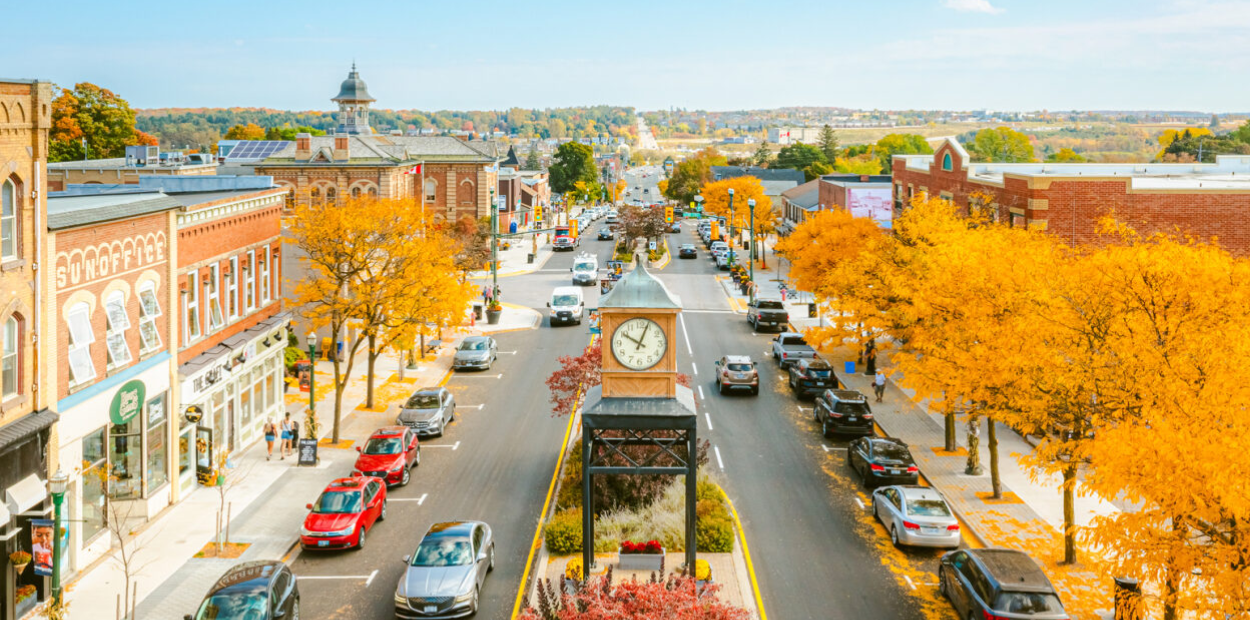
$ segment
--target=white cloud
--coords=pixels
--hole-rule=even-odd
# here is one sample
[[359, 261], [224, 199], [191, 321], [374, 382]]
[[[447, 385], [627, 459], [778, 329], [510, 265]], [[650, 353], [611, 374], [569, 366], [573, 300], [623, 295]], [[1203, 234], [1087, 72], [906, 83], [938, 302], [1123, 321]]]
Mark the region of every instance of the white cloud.
[[990, 4], [989, 0], [943, 0], [943, 4], [947, 8], [962, 12], [977, 12], [991, 14], [997, 14], [1002, 13], [1006, 10]]

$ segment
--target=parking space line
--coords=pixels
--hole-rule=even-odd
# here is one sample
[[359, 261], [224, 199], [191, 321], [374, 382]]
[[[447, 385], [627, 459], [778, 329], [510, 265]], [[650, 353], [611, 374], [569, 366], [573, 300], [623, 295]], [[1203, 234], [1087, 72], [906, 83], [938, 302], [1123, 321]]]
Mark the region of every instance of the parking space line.
[[915, 583], [912, 581], [908, 575], [904, 574], [904, 577], [906, 581], [911, 588], [913, 590], [917, 590]]
[[856, 496], [853, 498], [859, 507], [866, 510], [867, 508], [864, 503], [860, 500], [858, 496]]
[[698, 386], [699, 395], [700, 399], [704, 399], [704, 395], [702, 385]]
[[365, 580], [370, 583], [378, 571], [376, 569], [369, 575], [296, 575], [296, 580], [333, 580], [337, 579], [354, 580]]
[[692, 372], [694, 375], [698, 375], [697, 366], [693, 361], [692, 363]]
[[500, 354], [516, 355], [518, 351], [512, 350], [514, 351], [498, 351], [495, 353]]
[[710, 413], [706, 412], [705, 411], [705, 416], [709, 430], [713, 430], [713, 427], [710, 416]]
[[456, 405], [456, 409], [474, 409], [481, 410], [484, 408], [484, 404], [480, 404], [478, 405]]
[[689, 339], [688, 335], [688, 331], [684, 322], [684, 318], [681, 313], [678, 313], [679, 320], [681, 324], [682, 333], [684, 337], [687, 347], [689, 355], [693, 356], [693, 351]]
[[834, 446], [830, 446], [822, 444], [822, 447], [826, 453], [833, 451], [835, 452], [842, 451], [846, 451], [847, 449], [846, 447]]
[[424, 500], [428, 497], [428, 493], [423, 493], [420, 497], [414, 498], [398, 498], [388, 497], [386, 501], [416, 502], [419, 505], [423, 505]]
[[724, 466], [718, 446], [714, 446], [714, 450], [718, 465], [723, 472]]
[[456, 373], [454, 377], [458, 379], [465, 378], [488, 378], [499, 379], [502, 377], [502, 373], [497, 374], [493, 375], [477, 374], [466, 374]]
[[453, 450], [457, 450], [461, 442], [457, 440], [453, 445], [439, 444], [422, 444], [422, 448], [450, 448]]

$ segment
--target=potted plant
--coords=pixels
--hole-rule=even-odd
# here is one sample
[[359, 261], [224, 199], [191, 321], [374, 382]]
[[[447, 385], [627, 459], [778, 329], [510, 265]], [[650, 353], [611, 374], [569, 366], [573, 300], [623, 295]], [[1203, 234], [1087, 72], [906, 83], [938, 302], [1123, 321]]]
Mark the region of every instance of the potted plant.
[[493, 300], [487, 305], [486, 309], [487, 323], [493, 325], [498, 324], [502, 313], [502, 305], [498, 302]]
[[10, 554], [9, 558], [14, 567], [15, 571], [19, 574], [23, 573], [27, 565], [31, 562], [32, 558], [31, 554], [27, 552], [19, 550]]
[[662, 569], [665, 550], [658, 541], [652, 540], [645, 543], [635, 543], [627, 540], [621, 543], [618, 555], [618, 563], [621, 569], [628, 570], [641, 570], [658, 571]]
[[33, 585], [24, 585], [17, 588], [15, 592], [16, 612], [19, 617], [32, 609], [35, 604], [36, 587]]
[[563, 583], [565, 591], [576, 591], [577, 584], [581, 582], [584, 578], [583, 563], [581, 556], [570, 558], [566, 564]]

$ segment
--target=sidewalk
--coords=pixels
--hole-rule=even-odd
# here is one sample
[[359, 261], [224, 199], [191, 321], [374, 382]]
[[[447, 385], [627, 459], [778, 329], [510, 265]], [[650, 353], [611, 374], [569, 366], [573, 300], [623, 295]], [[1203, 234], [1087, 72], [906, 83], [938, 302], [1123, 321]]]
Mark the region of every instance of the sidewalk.
[[[504, 240], [500, 240], [498, 256], [499, 260], [499, 276], [515, 276], [533, 272], [541, 268], [552, 255], [553, 251], [549, 233], [538, 233], [539, 239], [538, 248], [533, 263], [528, 263], [528, 255], [533, 252], [533, 243], [532, 236], [515, 238], [508, 240], [509, 248], [504, 250]], [[490, 269], [469, 272], [468, 278], [477, 280], [490, 278], [491, 274]]]
[[[243, 561], [284, 558], [295, 545], [305, 511], [297, 508], [314, 499], [329, 480], [349, 474], [355, 461], [354, 442], [363, 441], [374, 429], [393, 422], [394, 408], [419, 385], [440, 385], [449, 375], [454, 341], [463, 336], [489, 331], [484, 321], [476, 326], [450, 330], [438, 351], [419, 361], [416, 370], [404, 368], [402, 381], [397, 356], [386, 355], [376, 360], [375, 409], [364, 408], [366, 385], [364, 351], [357, 358], [352, 377], [344, 391], [340, 446], [334, 448], [325, 443], [332, 430], [334, 394], [332, 361], [318, 361], [316, 366], [317, 408], [322, 440], [318, 467], [297, 467], [293, 455], [279, 460], [277, 446], [272, 460], [265, 461], [266, 447], [263, 440], [234, 454], [226, 498], [232, 509], [230, 542], [250, 545], [237, 559], [212, 559], [192, 557], [212, 542], [221, 496], [217, 488], [202, 487], [139, 530], [127, 544], [134, 550], [134, 565], [140, 567], [132, 581], [138, 585], [137, 617], [142, 620], [170, 620], [193, 612], [210, 587], [228, 567]], [[125, 578], [115, 552], [69, 584], [70, 620], [96, 620], [113, 616]], [[532, 310], [506, 306], [498, 325], [488, 326], [491, 332], [531, 328], [541, 316]], [[286, 410], [303, 424], [308, 394], [294, 389], [286, 394]]]

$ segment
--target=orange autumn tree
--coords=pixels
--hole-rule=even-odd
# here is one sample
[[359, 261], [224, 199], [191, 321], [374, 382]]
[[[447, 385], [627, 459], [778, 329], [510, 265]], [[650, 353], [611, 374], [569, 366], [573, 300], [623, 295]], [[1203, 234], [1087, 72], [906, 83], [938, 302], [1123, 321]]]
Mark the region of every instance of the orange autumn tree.
[[[764, 189], [759, 179], [752, 176], [740, 176], [709, 183], [702, 186], [700, 193], [703, 197], [704, 212], [711, 215], [725, 217], [728, 225], [732, 226], [734, 231], [751, 231], [751, 212], [748, 206], [748, 200], [755, 199], [753, 239], [757, 239], [776, 230], [777, 216], [772, 207], [771, 199], [764, 193]], [[733, 212], [729, 211], [729, 196], [728, 191], [731, 187], [734, 191]]]

